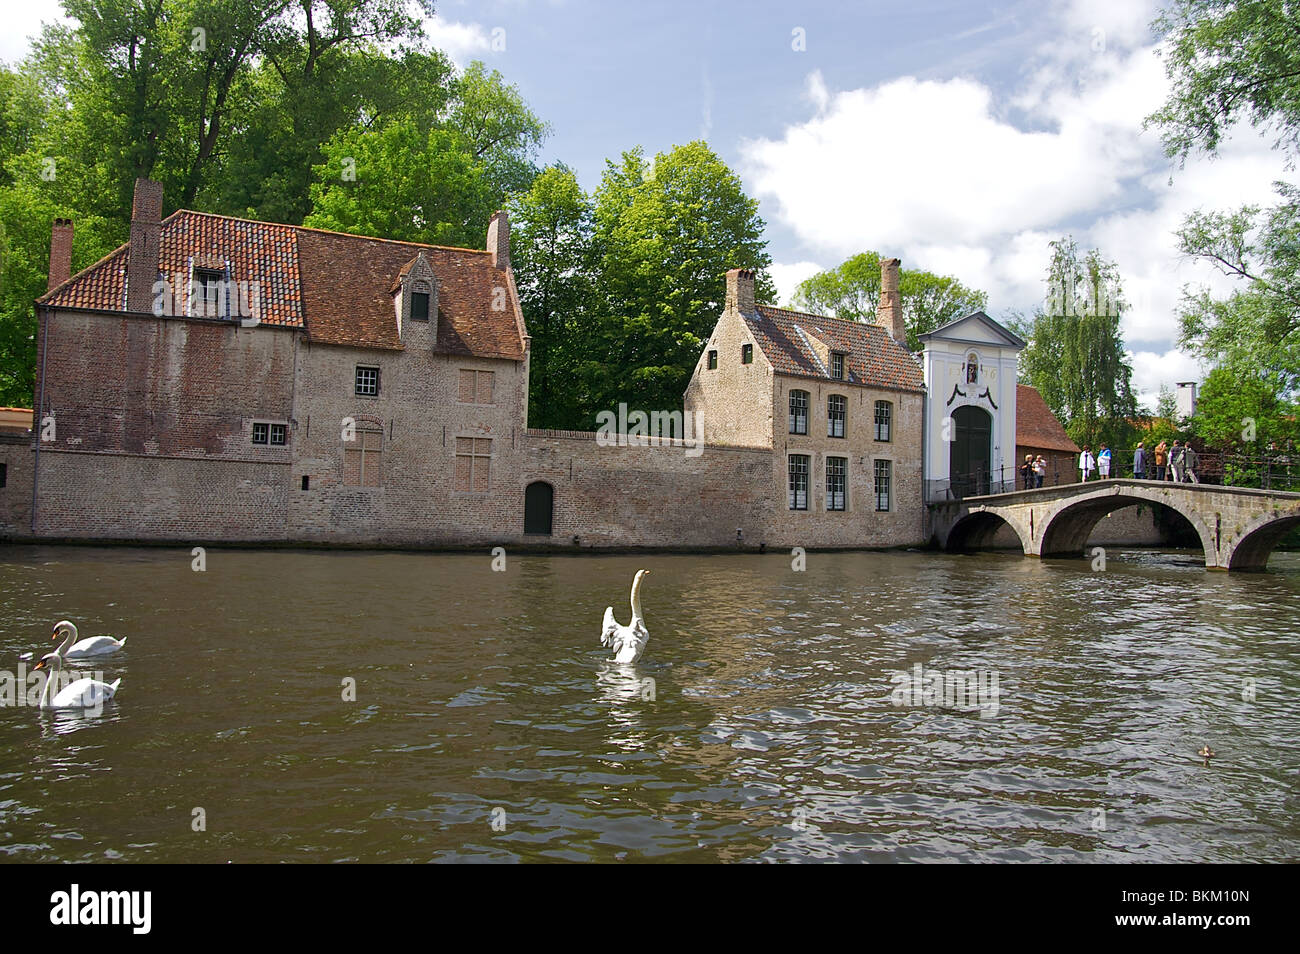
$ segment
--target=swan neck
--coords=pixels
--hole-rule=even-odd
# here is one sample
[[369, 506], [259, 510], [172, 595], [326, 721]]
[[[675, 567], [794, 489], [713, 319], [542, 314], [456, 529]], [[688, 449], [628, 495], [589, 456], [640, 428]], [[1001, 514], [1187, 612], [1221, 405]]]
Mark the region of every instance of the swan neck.
[[52, 665], [46, 670], [46, 676], [39, 705], [39, 708], [46, 709], [51, 707], [50, 699], [52, 688], [56, 674], [59, 670], [56, 666]]
[[76, 639], [77, 631], [75, 624], [69, 624], [68, 630], [62, 643], [57, 650], [61, 655], [72, 645]]
[[639, 573], [633, 583], [631, 591], [631, 597], [632, 625], [642, 618], [640, 598], [640, 591], [643, 578]]

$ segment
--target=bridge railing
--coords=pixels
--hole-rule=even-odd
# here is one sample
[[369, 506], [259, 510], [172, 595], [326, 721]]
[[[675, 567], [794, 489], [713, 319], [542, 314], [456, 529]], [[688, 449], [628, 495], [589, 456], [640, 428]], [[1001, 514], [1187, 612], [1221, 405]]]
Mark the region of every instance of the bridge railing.
[[[1300, 491], [1300, 454], [1279, 452], [1257, 455], [1211, 452], [1198, 452], [1196, 464], [1189, 474], [1184, 466], [1180, 482], [1286, 491]], [[1111, 478], [1118, 477], [1173, 481], [1173, 470], [1167, 461], [1163, 467], [1157, 468], [1153, 449], [1144, 447], [1144, 463], [1139, 474], [1134, 469], [1135, 449], [1118, 449], [1112, 451]]]
[[1077, 482], [1079, 478], [1078, 474], [1061, 468], [1059, 458], [1048, 463], [1044, 473], [1031, 475], [1028, 483], [1019, 469], [1006, 466], [995, 469], [980, 469], [956, 475], [949, 479], [929, 480], [926, 486], [926, 500], [933, 503], [949, 500], [959, 500], [965, 497], [1014, 492], [1019, 490], [1053, 486]]
[[[1196, 466], [1189, 472], [1184, 468], [1180, 482], [1300, 492], [1300, 454], [1279, 454], [1255, 456], [1209, 452], [1199, 454]], [[926, 500], [931, 503], [1081, 482], [1086, 478], [1077, 467], [1063, 468], [1061, 458], [1053, 458], [1043, 474], [1034, 473], [1026, 477], [1017, 466], [975, 470], [944, 480], [931, 480], [926, 483]], [[1086, 479], [1092, 481], [1117, 478], [1173, 481], [1173, 469], [1167, 464], [1157, 469], [1152, 451], [1144, 449], [1145, 462], [1140, 474], [1134, 471], [1135, 449], [1112, 449], [1109, 471], [1104, 478], [1099, 468], [1093, 469]]]

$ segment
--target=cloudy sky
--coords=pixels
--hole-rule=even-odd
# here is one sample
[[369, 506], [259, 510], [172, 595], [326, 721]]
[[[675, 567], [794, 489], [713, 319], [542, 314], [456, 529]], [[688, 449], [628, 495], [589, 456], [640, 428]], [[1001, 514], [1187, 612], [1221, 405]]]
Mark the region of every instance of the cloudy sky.
[[[1216, 161], [1193, 160], [1181, 171], [1163, 157], [1155, 133], [1142, 131], [1142, 119], [1163, 101], [1167, 83], [1149, 23], [1160, 5], [1152, 0], [919, 0], [880, 2], [664, 2], [642, 5], [579, 0], [441, 0], [428, 32], [459, 64], [477, 58], [500, 70], [555, 129], [542, 158], [571, 165], [589, 190], [597, 184], [606, 159], [640, 143], [650, 154], [702, 136], [741, 175], [750, 194], [759, 198], [783, 301], [799, 280], [867, 248], [901, 258], [905, 266], [949, 274], [988, 292], [993, 317], [1029, 311], [1043, 299], [1049, 240], [1067, 233], [1118, 262], [1130, 307], [1123, 328], [1141, 394], [1150, 404], [1161, 383], [1200, 379], [1200, 368], [1176, 349], [1176, 309], [1184, 284], [1226, 285], [1206, 266], [1179, 259], [1172, 234], [1187, 211], [1269, 201], [1272, 180], [1288, 176], [1280, 158], [1253, 130], [1239, 133]], [[57, 0], [33, 0], [6, 12], [12, 28], [0, 40], [0, 58], [18, 59], [41, 21], [60, 16]]]

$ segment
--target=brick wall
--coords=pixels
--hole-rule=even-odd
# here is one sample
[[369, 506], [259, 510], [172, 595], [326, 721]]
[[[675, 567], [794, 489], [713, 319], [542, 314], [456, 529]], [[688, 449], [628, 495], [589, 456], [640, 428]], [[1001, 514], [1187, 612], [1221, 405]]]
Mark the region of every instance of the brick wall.
[[[501, 539], [522, 531], [522, 447], [527, 362], [466, 357], [434, 352], [430, 323], [409, 321], [403, 325], [403, 352], [303, 343], [298, 356], [298, 417], [289, 500], [288, 535], [297, 540], [359, 544], [456, 544]], [[382, 430], [381, 487], [357, 486], [344, 481], [344, 418]], [[459, 492], [454, 483], [457, 437], [492, 441], [488, 492]], [[460, 402], [459, 373], [463, 368], [494, 373], [493, 403], [485, 405]], [[354, 384], [357, 365], [380, 368], [380, 396], [356, 396]], [[301, 490], [302, 477], [309, 477], [309, 489]]]
[[0, 432], [0, 464], [4, 464], [5, 474], [4, 487], [0, 488], [0, 539], [30, 535], [33, 462], [32, 442], [29, 434]]
[[[705, 439], [709, 444], [754, 447], [772, 447], [774, 375], [772, 365], [755, 342], [744, 321], [736, 311], [725, 310], [702, 353], [685, 392], [684, 405], [703, 425]], [[744, 344], [752, 345], [754, 353], [753, 363], [742, 364], [742, 348]], [[708, 354], [712, 349], [718, 351], [718, 368], [708, 369]]]
[[48, 332], [45, 379], [36, 426], [48, 415], [54, 418], [54, 439], [41, 443], [37, 531], [43, 535], [92, 538], [265, 540], [282, 536], [291, 448], [251, 444], [253, 421], [289, 423], [292, 415], [294, 332], [268, 327], [245, 329], [231, 323], [59, 311], [45, 313]]
[[554, 487], [554, 527], [550, 543], [569, 547], [577, 535], [580, 547], [735, 547], [737, 529], [742, 529], [747, 547], [764, 542], [779, 546], [770, 535], [774, 498], [770, 481], [770, 451], [705, 445], [698, 456], [691, 457], [682, 442], [663, 441], [644, 446], [600, 446], [592, 432], [529, 431], [526, 440], [522, 474], [518, 479], [519, 503], [514, 511], [517, 529], [512, 539], [520, 543], [545, 543], [547, 539], [522, 535], [522, 490], [532, 481], [545, 481]]
[[[924, 404], [920, 394], [849, 386], [842, 383], [778, 375], [774, 405], [783, 411], [773, 415], [772, 483], [779, 493], [774, 536], [795, 546], [875, 546], [918, 545], [926, 540], [921, 479], [921, 432]], [[807, 511], [790, 511], [788, 504], [789, 456], [796, 454], [809, 456], [810, 488]], [[826, 511], [826, 457], [847, 458], [846, 511]], [[794, 388], [809, 393], [808, 434], [789, 434], [789, 392]], [[877, 512], [875, 494], [875, 460], [888, 460], [891, 465], [891, 497], [888, 512]], [[845, 437], [839, 439], [827, 436], [828, 397], [833, 394], [846, 397]], [[876, 400], [889, 401], [892, 406], [891, 441], [875, 441], [874, 417]]]

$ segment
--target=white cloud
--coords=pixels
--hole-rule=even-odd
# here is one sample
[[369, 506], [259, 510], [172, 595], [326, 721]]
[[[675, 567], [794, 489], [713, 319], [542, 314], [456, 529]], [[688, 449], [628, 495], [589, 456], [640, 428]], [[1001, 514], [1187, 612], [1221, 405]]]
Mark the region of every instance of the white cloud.
[[1180, 258], [1173, 233], [1190, 210], [1270, 202], [1272, 180], [1283, 176], [1282, 159], [1250, 130], [1236, 136], [1217, 161], [1195, 161], [1173, 174], [1154, 131], [1142, 131], [1142, 122], [1165, 98], [1168, 82], [1147, 25], [1156, 7], [1150, 0], [1079, 0], [1056, 8], [1060, 28], [1027, 69], [1018, 88], [1000, 91], [970, 76], [927, 81], [906, 75], [866, 88], [833, 91], [819, 72], [807, 77], [810, 118], [786, 128], [780, 137], [741, 142], [742, 169], [751, 191], [764, 201], [767, 214], [791, 228], [812, 257], [838, 262], [867, 248], [899, 257], [909, 266], [952, 275], [989, 293], [991, 314], [1031, 310], [1043, 300], [1049, 241], [1069, 232], [1083, 248], [1097, 247], [1117, 262], [1130, 308], [1123, 323], [1127, 346], [1135, 350], [1135, 385], [1153, 400], [1160, 383], [1201, 378], [1194, 361], [1177, 350], [1177, 310], [1184, 284], [1205, 282], [1222, 291], [1228, 283], [1207, 266]]
[[21, 60], [29, 53], [32, 39], [39, 37], [43, 23], [67, 22], [59, 0], [29, 0], [20, 4], [7, 4], [5, 11], [5, 28], [0, 33], [0, 61], [13, 64]]
[[449, 21], [435, 16], [424, 19], [425, 32], [433, 46], [444, 53], [459, 67], [463, 67], [472, 60], [482, 58], [491, 51], [492, 39], [488, 30], [479, 23], [464, 23]]
[[803, 281], [824, 270], [822, 266], [808, 260], [788, 264], [774, 263], [768, 267], [768, 272], [777, 288], [777, 300], [773, 303], [781, 306], [789, 306], [795, 289]]

